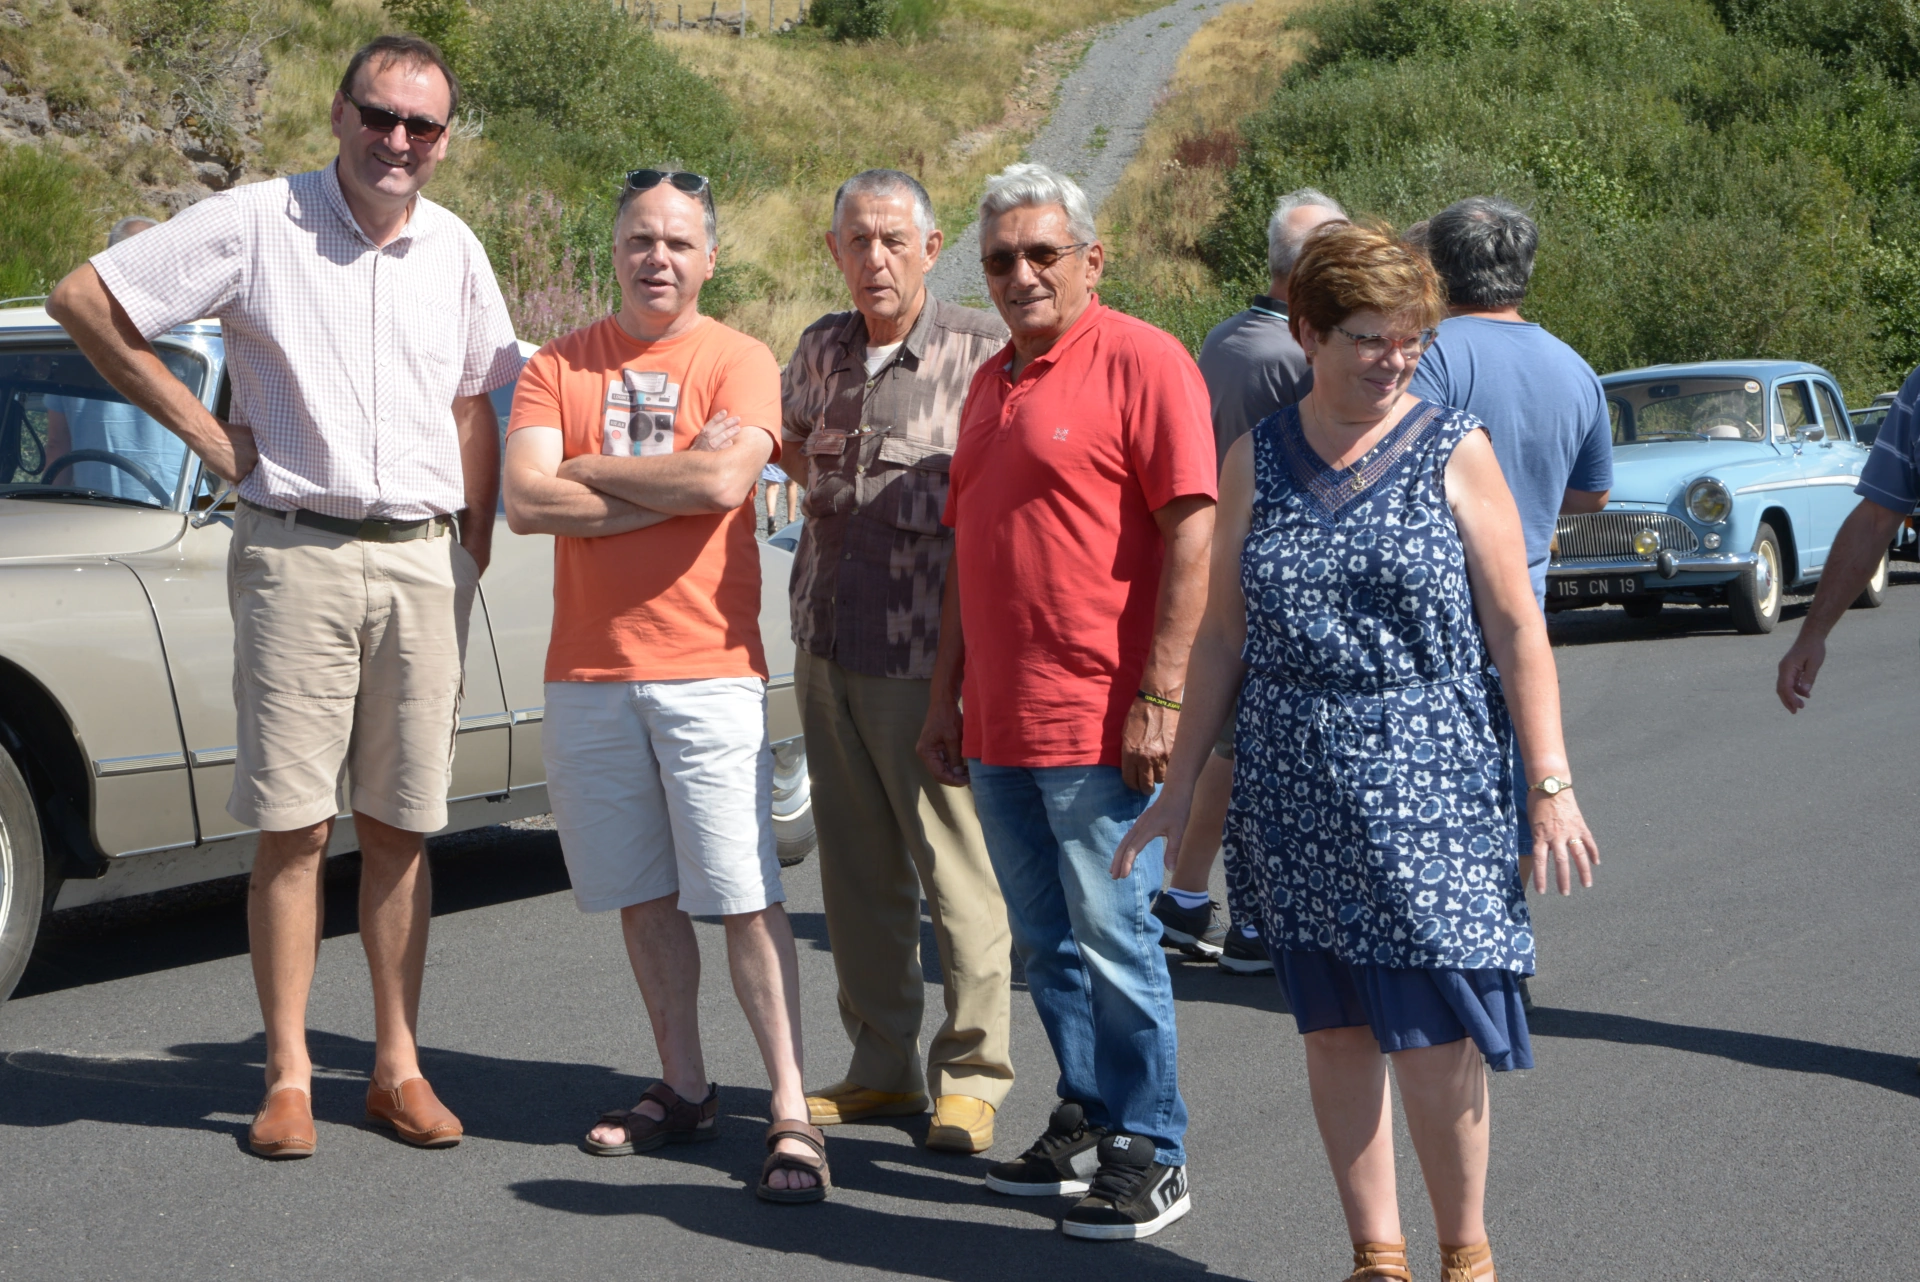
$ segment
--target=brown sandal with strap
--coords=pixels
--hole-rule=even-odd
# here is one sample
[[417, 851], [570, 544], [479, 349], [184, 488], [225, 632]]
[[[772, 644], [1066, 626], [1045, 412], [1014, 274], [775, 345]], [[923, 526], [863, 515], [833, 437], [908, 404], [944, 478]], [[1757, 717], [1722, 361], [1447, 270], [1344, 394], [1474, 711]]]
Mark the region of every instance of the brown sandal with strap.
[[1393, 1282], [1412, 1282], [1406, 1252], [1405, 1239], [1395, 1243], [1380, 1243], [1372, 1242], [1354, 1243], [1352, 1248], [1355, 1269], [1344, 1282], [1367, 1282], [1384, 1278]]
[[686, 1143], [707, 1141], [718, 1138], [717, 1118], [718, 1104], [717, 1083], [711, 1083], [704, 1099], [698, 1102], [681, 1097], [663, 1081], [657, 1081], [643, 1093], [642, 1101], [651, 1100], [662, 1106], [664, 1117], [657, 1120], [641, 1112], [639, 1108], [611, 1110], [600, 1115], [597, 1125], [616, 1125], [623, 1128], [627, 1139], [611, 1144], [596, 1142], [590, 1133], [581, 1141], [584, 1151], [597, 1156], [621, 1156], [648, 1152], [670, 1143]]
[[[806, 1121], [780, 1120], [770, 1124], [766, 1134], [766, 1145], [770, 1152], [764, 1163], [756, 1193], [763, 1200], [780, 1203], [804, 1203], [824, 1200], [832, 1186], [823, 1132]], [[771, 1174], [779, 1170], [811, 1174], [818, 1182], [814, 1187], [779, 1189], [772, 1187], [769, 1182]], [[799, 1154], [780, 1151], [775, 1147], [782, 1139], [795, 1139], [811, 1148], [814, 1154]]]
[[1441, 1244], [1442, 1282], [1498, 1282], [1489, 1242], [1461, 1246]]

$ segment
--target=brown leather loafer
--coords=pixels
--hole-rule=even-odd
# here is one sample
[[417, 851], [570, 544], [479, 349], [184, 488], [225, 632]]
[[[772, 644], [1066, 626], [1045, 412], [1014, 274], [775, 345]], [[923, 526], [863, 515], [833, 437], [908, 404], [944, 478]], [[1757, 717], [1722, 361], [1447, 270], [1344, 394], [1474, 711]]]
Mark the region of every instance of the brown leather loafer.
[[308, 1092], [302, 1088], [287, 1086], [271, 1091], [262, 1102], [249, 1131], [248, 1141], [250, 1149], [259, 1156], [275, 1160], [311, 1157], [316, 1147], [316, 1135]]
[[441, 1103], [425, 1079], [416, 1077], [402, 1082], [394, 1088], [382, 1088], [370, 1083], [366, 1104], [366, 1116], [370, 1123], [393, 1131], [405, 1142], [422, 1148], [442, 1148], [457, 1145], [463, 1136], [463, 1128], [457, 1117]]

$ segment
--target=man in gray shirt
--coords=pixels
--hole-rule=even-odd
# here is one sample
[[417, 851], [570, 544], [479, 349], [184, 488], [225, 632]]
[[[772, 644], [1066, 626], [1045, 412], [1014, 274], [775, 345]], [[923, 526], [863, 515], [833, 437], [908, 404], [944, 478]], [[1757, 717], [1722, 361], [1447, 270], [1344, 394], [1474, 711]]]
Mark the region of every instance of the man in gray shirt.
[[[1322, 224], [1347, 218], [1339, 203], [1313, 188], [1302, 188], [1280, 198], [1268, 225], [1270, 293], [1253, 298], [1247, 309], [1223, 321], [1208, 334], [1198, 362], [1209, 392], [1218, 461], [1224, 459], [1231, 444], [1267, 416], [1305, 396], [1311, 387], [1311, 372], [1304, 354], [1289, 330], [1286, 282], [1309, 235]], [[1231, 789], [1235, 718], [1229, 719], [1199, 780], [1186, 839], [1177, 855], [1169, 889], [1157, 897], [1152, 912], [1161, 920], [1164, 942], [1194, 956], [1218, 958], [1221, 968], [1244, 975], [1272, 971], [1272, 964], [1252, 925], [1226, 931], [1214, 924], [1208, 883], [1218, 853]]]

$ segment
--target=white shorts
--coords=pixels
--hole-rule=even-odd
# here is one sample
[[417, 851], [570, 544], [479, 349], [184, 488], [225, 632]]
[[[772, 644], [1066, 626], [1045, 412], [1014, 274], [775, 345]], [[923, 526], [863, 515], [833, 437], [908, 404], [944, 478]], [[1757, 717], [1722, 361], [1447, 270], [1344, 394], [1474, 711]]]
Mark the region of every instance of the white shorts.
[[578, 907], [587, 913], [617, 909], [679, 893], [679, 909], [695, 916], [752, 913], [784, 900], [770, 814], [773, 760], [767, 729], [765, 683], [757, 677], [643, 682], [547, 682], [543, 740], [548, 792]]

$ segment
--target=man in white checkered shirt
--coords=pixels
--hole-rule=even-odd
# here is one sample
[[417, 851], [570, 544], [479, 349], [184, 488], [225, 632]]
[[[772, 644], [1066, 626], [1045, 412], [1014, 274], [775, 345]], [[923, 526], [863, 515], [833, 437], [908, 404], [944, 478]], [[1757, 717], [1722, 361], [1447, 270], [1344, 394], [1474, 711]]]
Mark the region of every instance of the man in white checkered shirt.
[[[325, 169], [216, 194], [141, 237], [100, 254], [62, 281], [47, 306], [113, 386], [189, 444], [239, 494], [229, 566], [239, 747], [229, 813], [260, 831], [248, 907], [253, 968], [266, 1028], [266, 1093], [249, 1134], [251, 1148], [265, 1158], [308, 1157], [315, 1149], [305, 1015], [321, 930], [319, 880], [346, 767], [362, 865], [360, 924], [374, 990], [376, 1045], [366, 1116], [423, 1148], [458, 1144], [463, 1128], [420, 1075], [416, 1031], [431, 899], [423, 835], [444, 826], [469, 606], [489, 553], [499, 480], [499, 428], [487, 394], [515, 378], [522, 360], [484, 249], [458, 217], [418, 195], [445, 154], [460, 87], [435, 47], [414, 37], [386, 36], [354, 55], [331, 107], [339, 157]], [[233, 390], [231, 422], [217, 421], [164, 367], [147, 341], [181, 323], [208, 315], [221, 319]]]

